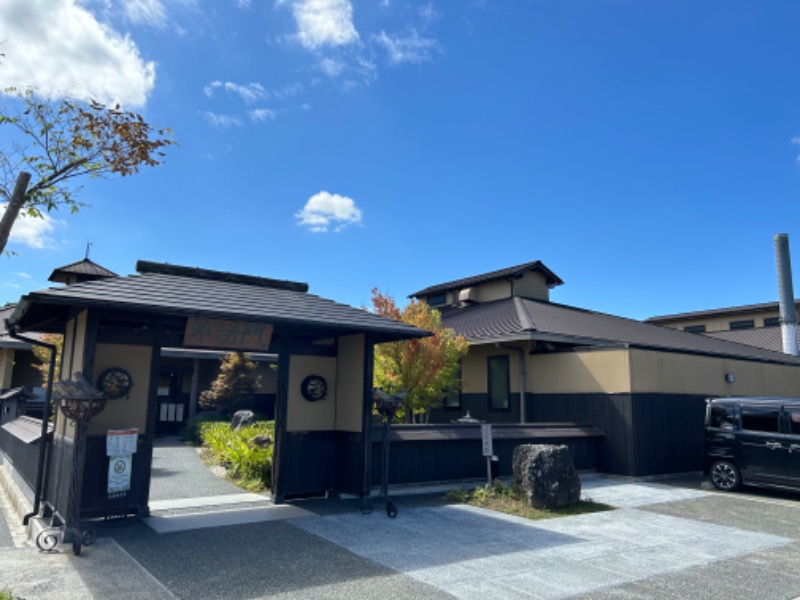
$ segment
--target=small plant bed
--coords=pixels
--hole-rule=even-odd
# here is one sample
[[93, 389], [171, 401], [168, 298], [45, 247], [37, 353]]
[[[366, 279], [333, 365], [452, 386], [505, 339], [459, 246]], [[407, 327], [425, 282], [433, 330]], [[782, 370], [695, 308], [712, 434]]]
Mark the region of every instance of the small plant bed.
[[508, 485], [496, 480], [491, 486], [487, 485], [471, 490], [454, 490], [447, 494], [448, 500], [453, 503], [463, 503], [491, 510], [534, 520], [545, 519], [613, 510], [611, 506], [586, 499], [562, 508], [544, 509], [532, 508], [525, 498], [521, 496], [513, 485]]
[[205, 421], [198, 424], [199, 437], [202, 444], [201, 454], [206, 463], [224, 468], [227, 478], [240, 487], [248, 491], [257, 492], [269, 490], [271, 486], [273, 447], [272, 443], [266, 448], [254, 443], [254, 438], [265, 435], [274, 440], [274, 421], [257, 421], [251, 425], [235, 430], [231, 428], [228, 421]]

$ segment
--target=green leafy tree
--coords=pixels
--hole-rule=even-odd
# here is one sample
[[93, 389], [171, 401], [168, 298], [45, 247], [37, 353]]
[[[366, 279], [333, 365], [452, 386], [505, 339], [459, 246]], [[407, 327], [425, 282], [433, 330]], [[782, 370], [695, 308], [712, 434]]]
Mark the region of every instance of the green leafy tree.
[[200, 406], [205, 409], [216, 410], [226, 415], [230, 415], [237, 410], [247, 408], [251, 405], [254, 394], [260, 383], [260, 376], [255, 373], [256, 364], [248, 358], [246, 354], [239, 352], [233, 352], [226, 355], [221, 361], [219, 374], [210, 389], [204, 391], [200, 394], [199, 401]]
[[392, 396], [403, 390], [408, 392], [404, 405], [405, 420], [411, 422], [419, 418], [427, 423], [431, 409], [441, 406], [446, 395], [459, 389], [459, 367], [461, 359], [468, 353], [468, 343], [464, 337], [455, 334], [454, 330], [442, 326], [440, 312], [426, 304], [412, 300], [403, 311], [399, 309], [391, 296], [380, 293], [378, 289], [372, 289], [372, 304], [375, 313], [425, 329], [433, 333], [430, 337], [376, 345], [374, 365], [374, 385]]
[[17, 98], [8, 108], [0, 107], [0, 134], [5, 148], [0, 149], [0, 200], [8, 203], [0, 223], [0, 253], [4, 252], [14, 224], [21, 212], [33, 217], [42, 217], [44, 213], [65, 206], [75, 213], [85, 205], [75, 197], [80, 188], [73, 185], [73, 179], [84, 177], [125, 176], [136, 174], [142, 166], [156, 166], [161, 164], [165, 147], [175, 144], [170, 130], [151, 126], [138, 114], [94, 102], [86, 103], [68, 99], [52, 100], [42, 99], [31, 89], [6, 88], [5, 93]]
[[[40, 363], [33, 365], [42, 375], [42, 387], [46, 388], [48, 384], [50, 353], [49, 349], [34, 344], [31, 350]], [[57, 382], [60, 378], [60, 369], [63, 344], [63, 336], [59, 334], [43, 334], [39, 340], [56, 348], [56, 358], [54, 367], [54, 380]]]

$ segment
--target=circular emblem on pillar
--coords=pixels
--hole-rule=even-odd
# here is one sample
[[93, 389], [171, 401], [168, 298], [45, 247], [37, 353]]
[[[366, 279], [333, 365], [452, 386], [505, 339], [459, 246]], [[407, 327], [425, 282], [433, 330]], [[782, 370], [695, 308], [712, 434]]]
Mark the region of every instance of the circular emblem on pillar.
[[301, 394], [307, 401], [314, 402], [324, 399], [327, 394], [327, 382], [322, 376], [316, 375], [309, 375], [303, 379], [301, 386]]
[[99, 376], [97, 386], [99, 390], [103, 392], [106, 397], [110, 399], [117, 399], [128, 395], [132, 386], [132, 378], [128, 371], [119, 367], [112, 367], [103, 371]]

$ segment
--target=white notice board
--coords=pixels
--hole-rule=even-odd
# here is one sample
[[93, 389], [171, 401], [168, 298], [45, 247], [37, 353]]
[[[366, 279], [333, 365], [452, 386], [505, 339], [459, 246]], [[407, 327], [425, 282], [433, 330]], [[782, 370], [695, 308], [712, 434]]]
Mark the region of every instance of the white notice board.
[[107, 430], [107, 445], [106, 450], [107, 456], [117, 456], [134, 454], [137, 450], [137, 444], [139, 429], [112, 430]]

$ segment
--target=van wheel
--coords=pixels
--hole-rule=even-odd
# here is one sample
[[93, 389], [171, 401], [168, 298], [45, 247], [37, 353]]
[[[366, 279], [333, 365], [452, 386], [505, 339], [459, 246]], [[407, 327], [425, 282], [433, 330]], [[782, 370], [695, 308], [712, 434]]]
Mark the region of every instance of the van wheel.
[[716, 489], [723, 491], [733, 491], [737, 489], [741, 486], [741, 476], [737, 467], [731, 462], [723, 460], [713, 464], [710, 470], [711, 481]]

